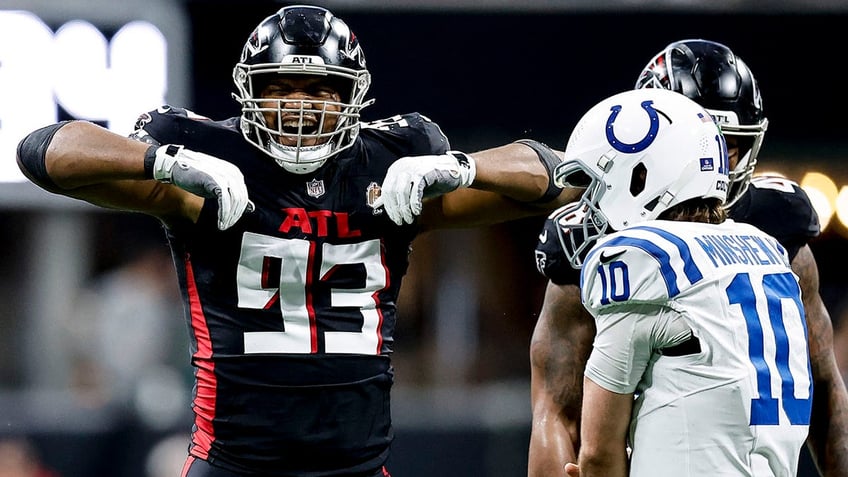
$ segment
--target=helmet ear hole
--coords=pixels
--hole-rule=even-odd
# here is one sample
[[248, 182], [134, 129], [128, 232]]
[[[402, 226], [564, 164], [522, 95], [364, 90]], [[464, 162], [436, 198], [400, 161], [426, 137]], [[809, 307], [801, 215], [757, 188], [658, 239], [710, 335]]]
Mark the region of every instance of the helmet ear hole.
[[631, 195], [635, 197], [645, 190], [647, 175], [647, 167], [641, 162], [635, 166], [632, 171], [629, 190]]

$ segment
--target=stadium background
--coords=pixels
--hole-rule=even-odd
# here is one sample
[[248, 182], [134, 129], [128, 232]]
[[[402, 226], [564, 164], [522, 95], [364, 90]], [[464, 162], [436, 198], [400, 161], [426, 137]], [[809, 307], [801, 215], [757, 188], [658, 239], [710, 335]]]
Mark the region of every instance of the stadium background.
[[[836, 2], [799, 6], [792, 2], [712, 2], [708, 9], [689, 2], [578, 1], [476, 2], [396, 2], [389, 5], [362, 0], [321, 2], [347, 21], [362, 43], [373, 79], [370, 95], [378, 101], [363, 113], [369, 120], [417, 110], [439, 123], [455, 148], [470, 152], [530, 136], [560, 149], [581, 113], [606, 96], [631, 87], [644, 64], [671, 40], [700, 37], [725, 43], [746, 60], [759, 79], [770, 124], [758, 169], [779, 171], [798, 181], [810, 170], [825, 173], [840, 188], [848, 183], [845, 166], [845, 89], [840, 66], [847, 9]], [[179, 379], [145, 380], [124, 400], [92, 397], [86, 379], [70, 380], [67, 373], [85, 373], [71, 364], [62, 344], [67, 332], [65, 313], [83, 314], [92, 287], [116, 271], [127, 269], [149, 249], [162, 251], [164, 242], [158, 223], [146, 217], [95, 210], [66, 199], [44, 197], [20, 184], [0, 184], [0, 217], [3, 266], [0, 281], [0, 436], [30, 437], [44, 463], [65, 477], [86, 476], [148, 477], [145, 466], [154, 445], [176, 433], [179, 451], [188, 426], [187, 355], [181, 348], [157, 365], [170, 366]], [[396, 339], [394, 413], [398, 433], [390, 469], [399, 477], [434, 475], [516, 476], [525, 474], [530, 415], [527, 347], [546, 283], [534, 269], [533, 248], [541, 219], [529, 219], [485, 229], [441, 231], [421, 236], [414, 245], [412, 266], [401, 296], [401, 314]], [[237, 114], [230, 73], [245, 39], [257, 22], [284, 4], [265, 1], [101, 2], [69, 1], [58, 7], [47, 1], [1, 1], [0, 7], [32, 9], [53, 29], [76, 17], [93, 21], [108, 37], [128, 13], [158, 24], [157, 8], [175, 13], [183, 30], [164, 32], [185, 40], [185, 55], [171, 66], [180, 73], [177, 102], [169, 92], [165, 99], [216, 119]], [[835, 217], [813, 245], [821, 271], [824, 297], [837, 324], [845, 307], [844, 249], [847, 230]], [[177, 347], [184, 346], [185, 331], [178, 322], [174, 334]], [[109, 16], [90, 5], [126, 11]], [[800, 476], [816, 475], [806, 462]], [[165, 281], [174, 279], [166, 268]]]

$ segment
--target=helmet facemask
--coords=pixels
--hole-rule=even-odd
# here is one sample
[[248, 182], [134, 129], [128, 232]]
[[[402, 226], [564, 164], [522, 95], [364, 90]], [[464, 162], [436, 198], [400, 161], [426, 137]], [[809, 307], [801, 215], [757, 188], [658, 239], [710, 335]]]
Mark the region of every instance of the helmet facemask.
[[[360, 124], [360, 110], [373, 102], [363, 100], [370, 82], [367, 72], [359, 73], [353, 71], [329, 72], [332, 68], [324, 67], [323, 71], [302, 67], [288, 68], [282, 65], [261, 65], [251, 66], [240, 64], [236, 66], [236, 77], [245, 77], [244, 83], [237, 83], [240, 95], [236, 98], [242, 105], [242, 131], [248, 141], [272, 156], [279, 165], [290, 172], [302, 174], [312, 172], [322, 165], [326, 159], [351, 146], [358, 135]], [[274, 75], [298, 75], [304, 77], [314, 71], [315, 76], [332, 77], [339, 86], [340, 101], [318, 99], [287, 99], [260, 96], [263, 88]]]
[[590, 169], [586, 169], [577, 162], [563, 162], [557, 166], [554, 172], [554, 180], [558, 187], [567, 188], [586, 188], [579, 201], [575, 202], [564, 208], [553, 218], [557, 226], [557, 234], [562, 249], [572, 268], [580, 269], [587, 254], [597, 241], [609, 232], [609, 223], [597, 205], [606, 190], [602, 179]]
[[769, 121], [765, 117], [759, 124], [751, 125], [741, 125], [722, 122], [722, 118], [727, 118], [727, 112], [720, 113], [707, 109], [716, 121], [725, 137], [735, 139], [738, 151], [736, 164], [729, 174], [729, 186], [725, 207], [731, 207], [747, 191], [750, 181], [754, 173], [758, 160], [758, 156]]

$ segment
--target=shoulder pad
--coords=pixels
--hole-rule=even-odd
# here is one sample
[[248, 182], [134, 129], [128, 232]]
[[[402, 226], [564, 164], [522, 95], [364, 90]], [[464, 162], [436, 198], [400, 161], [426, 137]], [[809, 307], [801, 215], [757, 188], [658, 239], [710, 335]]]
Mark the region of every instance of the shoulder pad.
[[662, 304], [667, 302], [701, 281], [705, 277], [697, 264], [692, 249], [681, 235], [682, 230], [692, 227], [692, 223], [663, 221], [663, 226], [656, 225], [661, 221], [649, 221], [604, 237], [588, 254], [581, 275], [584, 304], [591, 309], [626, 302]]
[[798, 249], [820, 233], [820, 223], [816, 212], [806, 192], [796, 183], [785, 178], [769, 176], [759, 176], [752, 179], [750, 186], [745, 194], [729, 211], [729, 216], [735, 221], [751, 224], [776, 238], [787, 250], [792, 258]]
[[168, 139], [178, 126], [175, 126], [179, 120], [189, 120], [208, 121], [211, 119], [184, 108], [178, 108], [167, 105], [163, 105], [155, 110], [143, 113], [138, 117], [134, 126], [134, 130], [129, 137], [152, 144], [162, 144], [172, 142]]
[[594, 310], [618, 303], [637, 301], [642, 302], [666, 302], [670, 295], [668, 284], [656, 278], [662, 275], [661, 262], [649, 247], [640, 247], [641, 240], [616, 233], [607, 237], [608, 239], [594, 247], [587, 257], [581, 272], [581, 289], [582, 299], [587, 309]]
[[362, 123], [362, 133], [367, 136], [377, 138], [381, 141], [390, 143], [392, 148], [399, 151], [399, 157], [415, 155], [438, 155], [446, 153], [450, 148], [449, 141], [437, 124], [425, 116], [418, 113], [409, 113], [401, 115], [397, 115], [384, 119]]

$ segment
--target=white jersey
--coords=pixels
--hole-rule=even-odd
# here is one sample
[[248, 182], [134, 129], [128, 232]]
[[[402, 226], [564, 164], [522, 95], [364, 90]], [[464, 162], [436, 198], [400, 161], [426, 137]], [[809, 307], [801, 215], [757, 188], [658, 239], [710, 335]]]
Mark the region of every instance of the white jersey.
[[636, 394], [630, 430], [631, 476], [778, 476], [795, 477], [800, 450], [807, 436], [812, 400], [812, 385], [805, 318], [797, 277], [792, 273], [786, 253], [778, 241], [750, 225], [728, 221], [720, 225], [667, 221], [648, 221], [605, 237], [588, 254], [581, 275], [582, 302], [597, 320], [597, 335], [585, 375], [610, 392]]

